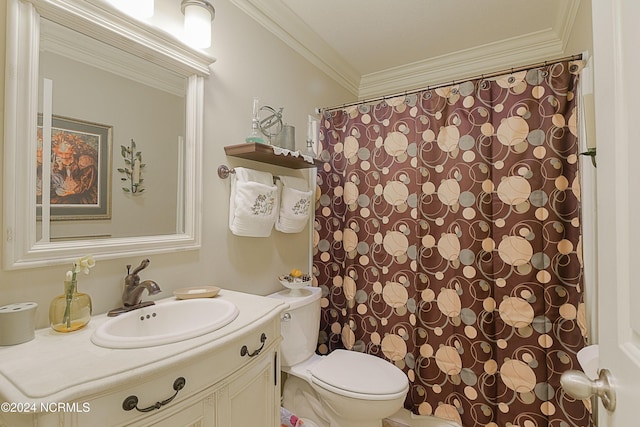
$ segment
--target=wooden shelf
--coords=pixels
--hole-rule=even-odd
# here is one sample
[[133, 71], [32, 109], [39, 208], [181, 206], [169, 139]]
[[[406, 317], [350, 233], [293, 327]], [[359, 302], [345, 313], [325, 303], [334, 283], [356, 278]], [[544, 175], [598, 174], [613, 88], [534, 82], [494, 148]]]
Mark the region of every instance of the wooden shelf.
[[272, 146], [266, 144], [254, 143], [243, 143], [224, 147], [226, 155], [275, 165], [295, 169], [300, 169], [316, 167], [324, 163], [316, 158], [313, 164], [307, 162], [301, 157], [295, 157], [288, 155], [276, 155], [273, 150]]

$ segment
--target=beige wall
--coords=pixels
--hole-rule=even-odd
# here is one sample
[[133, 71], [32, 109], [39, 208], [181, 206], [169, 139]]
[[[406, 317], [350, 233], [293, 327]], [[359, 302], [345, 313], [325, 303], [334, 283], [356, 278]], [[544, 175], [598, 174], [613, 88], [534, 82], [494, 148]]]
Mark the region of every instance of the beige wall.
[[[189, 285], [212, 284], [225, 288], [264, 295], [281, 289], [276, 277], [294, 267], [303, 268], [307, 265], [310, 251], [309, 231], [294, 235], [285, 235], [274, 231], [271, 238], [250, 238], [233, 236], [228, 229], [228, 211], [229, 181], [218, 178], [216, 171], [218, 165], [243, 166], [270, 171], [277, 174], [293, 174], [290, 170], [226, 157], [223, 146], [242, 143], [249, 130], [253, 96], [258, 97], [264, 103], [283, 108], [286, 121], [296, 127], [298, 149], [302, 147], [302, 140], [305, 136], [307, 117], [315, 108], [353, 100], [353, 96], [237, 8], [227, 0], [215, 0], [216, 18], [213, 24], [213, 45], [209, 52], [218, 59], [211, 67], [211, 75], [205, 83], [205, 102], [203, 198], [203, 233], [201, 250], [150, 256], [150, 266], [141, 273], [141, 278], [156, 280], [164, 292], [157, 297], [170, 297], [173, 289]], [[38, 326], [47, 326], [48, 305], [52, 298], [61, 293], [67, 264], [49, 267], [0, 272], [0, 306], [14, 302], [33, 301], [38, 303]], [[137, 265], [143, 256], [117, 260], [99, 261], [88, 277], [81, 275], [79, 283], [80, 289], [91, 294], [95, 313], [102, 313], [121, 304], [120, 295], [127, 264]], [[169, 31], [181, 24], [182, 15], [175, 0], [156, 0], [157, 15], [153, 19]], [[0, 80], [4, 82], [4, 63], [6, 0], [0, 0]]]
[[[571, 54], [586, 53], [585, 59], [589, 59], [593, 54], [593, 37], [591, 13], [592, 0], [582, 0], [569, 39], [567, 43], [566, 52]], [[596, 148], [595, 133], [595, 108], [593, 92], [593, 88], [589, 87], [592, 83], [592, 78], [587, 78], [583, 75], [582, 83], [583, 85], [583, 100], [586, 129], [586, 139], [587, 147], [592, 148]], [[593, 75], [593, 71], [587, 71], [588, 74]]]
[[569, 54], [577, 54], [587, 52], [590, 56], [593, 52], [592, 27], [591, 14], [591, 4], [592, 0], [581, 0], [578, 12], [575, 19], [565, 50]]

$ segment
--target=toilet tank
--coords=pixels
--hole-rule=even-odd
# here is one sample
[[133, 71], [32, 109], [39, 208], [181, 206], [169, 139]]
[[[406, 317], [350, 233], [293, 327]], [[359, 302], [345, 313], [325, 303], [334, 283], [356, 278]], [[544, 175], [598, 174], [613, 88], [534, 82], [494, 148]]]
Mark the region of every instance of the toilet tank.
[[283, 339], [281, 346], [281, 365], [287, 367], [293, 366], [307, 359], [315, 353], [320, 325], [320, 306], [321, 288], [315, 287], [306, 287], [292, 292], [288, 289], [269, 295], [269, 297], [280, 299], [289, 304], [289, 309], [282, 315], [281, 332]]

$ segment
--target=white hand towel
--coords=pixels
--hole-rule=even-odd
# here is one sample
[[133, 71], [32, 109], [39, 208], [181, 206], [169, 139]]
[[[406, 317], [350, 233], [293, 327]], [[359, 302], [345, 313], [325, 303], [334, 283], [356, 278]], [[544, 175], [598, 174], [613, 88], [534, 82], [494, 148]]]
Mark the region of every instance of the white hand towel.
[[286, 233], [297, 233], [302, 231], [305, 227], [309, 219], [311, 211], [311, 205], [312, 191], [308, 190], [308, 185], [305, 179], [285, 176], [282, 176], [280, 180], [282, 185], [279, 214], [275, 226], [276, 230]]
[[273, 177], [270, 173], [237, 167], [231, 177], [231, 186], [229, 218], [229, 228], [234, 235], [252, 237], [269, 237], [277, 216], [278, 189], [273, 183]]

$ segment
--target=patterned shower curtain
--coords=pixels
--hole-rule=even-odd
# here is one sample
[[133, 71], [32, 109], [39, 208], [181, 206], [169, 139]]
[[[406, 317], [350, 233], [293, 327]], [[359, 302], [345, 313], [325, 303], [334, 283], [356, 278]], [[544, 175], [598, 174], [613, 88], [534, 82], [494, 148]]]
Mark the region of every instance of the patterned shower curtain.
[[314, 276], [323, 291], [319, 354], [342, 347], [383, 357], [405, 371], [411, 385], [404, 407], [418, 414], [454, 420], [465, 427], [492, 427], [591, 426], [590, 405], [567, 396], [560, 386], [560, 375], [568, 369], [579, 369], [575, 355], [587, 342], [583, 299], [577, 123], [577, 87], [581, 61], [564, 61], [491, 79], [480, 79], [394, 98], [323, 113], [321, 133], [323, 168], [318, 169], [318, 192], [314, 246]]

